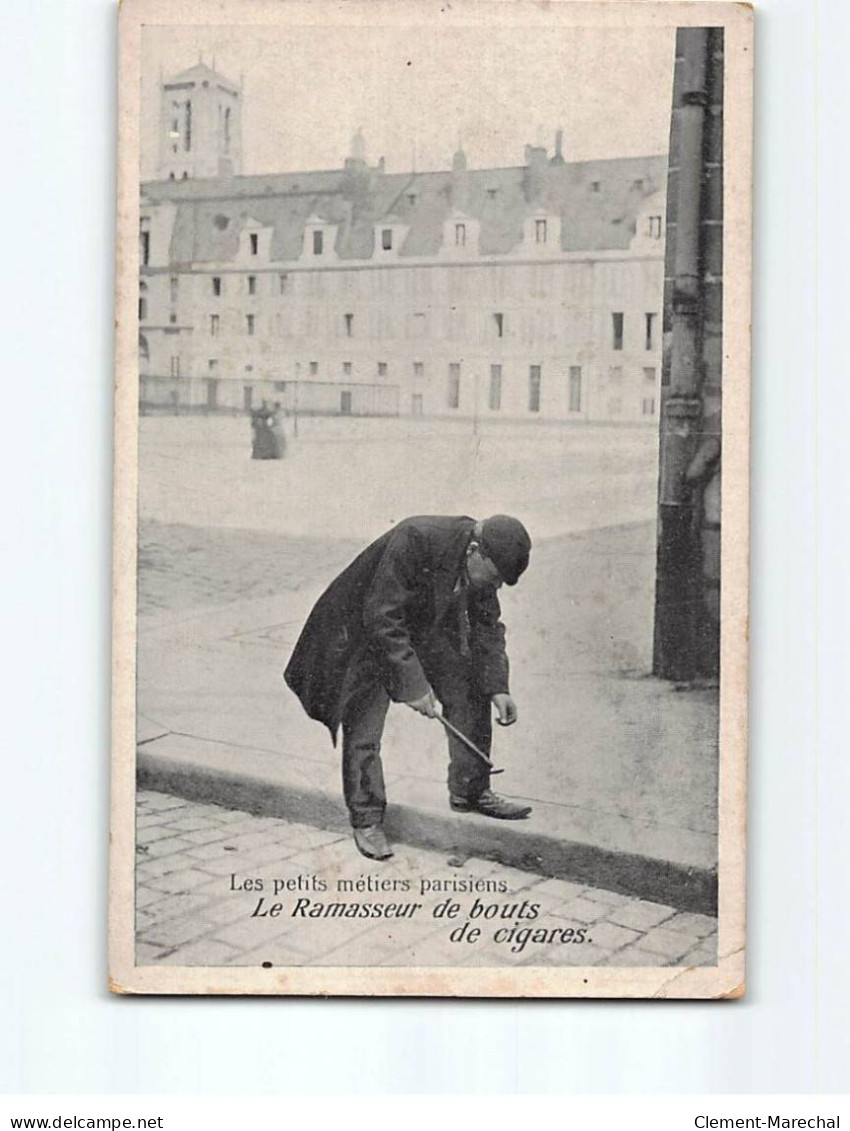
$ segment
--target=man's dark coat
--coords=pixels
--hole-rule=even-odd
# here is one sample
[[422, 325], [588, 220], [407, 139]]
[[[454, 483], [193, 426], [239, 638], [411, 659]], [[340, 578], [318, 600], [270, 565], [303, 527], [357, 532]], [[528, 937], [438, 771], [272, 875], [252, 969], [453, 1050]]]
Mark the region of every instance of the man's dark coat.
[[474, 677], [480, 690], [489, 696], [508, 691], [508, 664], [496, 590], [464, 588], [464, 564], [475, 521], [467, 517], [420, 516], [404, 520], [365, 549], [328, 588], [311, 611], [285, 672], [285, 679], [311, 717], [327, 725], [335, 742], [342, 715], [344, 693], [358, 664], [378, 662], [387, 690], [394, 701], [408, 702], [425, 695], [430, 685], [415, 649], [437, 633], [460, 651], [464, 647], [462, 619], [468, 616], [468, 646]]

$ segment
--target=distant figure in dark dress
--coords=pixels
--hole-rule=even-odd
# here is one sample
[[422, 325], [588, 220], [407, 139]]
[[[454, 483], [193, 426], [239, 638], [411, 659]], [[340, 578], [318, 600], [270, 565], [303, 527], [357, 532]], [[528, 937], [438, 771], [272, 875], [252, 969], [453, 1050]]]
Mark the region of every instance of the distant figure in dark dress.
[[277, 401], [274, 410], [269, 407], [268, 402], [264, 399], [258, 409], [251, 411], [252, 445], [252, 459], [264, 460], [284, 458], [286, 445], [280, 417], [280, 405]]

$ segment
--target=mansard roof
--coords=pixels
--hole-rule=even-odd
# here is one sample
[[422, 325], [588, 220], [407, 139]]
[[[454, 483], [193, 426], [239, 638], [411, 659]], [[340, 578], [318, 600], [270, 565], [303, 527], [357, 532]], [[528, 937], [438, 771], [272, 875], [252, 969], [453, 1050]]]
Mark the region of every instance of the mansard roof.
[[143, 196], [152, 203], [170, 203], [177, 208], [170, 253], [172, 263], [222, 262], [237, 257], [240, 231], [249, 218], [273, 228], [270, 255], [274, 261], [296, 261], [302, 252], [305, 223], [313, 215], [337, 227], [335, 252], [341, 260], [364, 260], [373, 255], [376, 224], [393, 221], [409, 227], [398, 256], [436, 256], [442, 244], [444, 223], [458, 209], [479, 223], [479, 255], [507, 255], [521, 243], [525, 218], [543, 213], [561, 217], [561, 250], [568, 252], [623, 250], [628, 248], [642, 202], [665, 186], [666, 156], [654, 156], [553, 164], [534, 171], [525, 166], [455, 172], [385, 173], [375, 169], [352, 169], [144, 183]]

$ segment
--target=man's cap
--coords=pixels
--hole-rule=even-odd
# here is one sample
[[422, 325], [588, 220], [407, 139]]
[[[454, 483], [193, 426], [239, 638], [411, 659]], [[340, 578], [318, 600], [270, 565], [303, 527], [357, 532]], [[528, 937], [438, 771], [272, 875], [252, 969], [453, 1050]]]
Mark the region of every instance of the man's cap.
[[502, 515], [495, 515], [485, 520], [482, 524], [481, 546], [483, 550], [496, 566], [506, 584], [514, 585], [528, 566], [531, 547], [531, 539], [523, 524], [513, 517]]

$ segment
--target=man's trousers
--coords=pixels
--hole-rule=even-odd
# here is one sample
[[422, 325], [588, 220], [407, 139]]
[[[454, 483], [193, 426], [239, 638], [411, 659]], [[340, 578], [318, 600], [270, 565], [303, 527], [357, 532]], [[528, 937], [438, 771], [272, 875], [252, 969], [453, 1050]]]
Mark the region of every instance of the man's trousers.
[[[342, 717], [343, 749], [343, 789], [353, 827], [366, 827], [381, 823], [386, 806], [386, 794], [381, 759], [381, 740], [390, 698], [385, 686], [379, 657], [367, 651], [358, 658], [351, 670], [345, 695]], [[491, 706], [490, 697], [482, 693], [477, 685], [471, 659], [460, 654], [444, 636], [435, 636], [417, 645], [416, 652], [446, 718], [489, 756], [492, 737]], [[489, 767], [453, 735], [448, 735], [449, 760], [448, 783], [450, 795], [471, 800], [477, 799], [490, 785]]]

